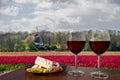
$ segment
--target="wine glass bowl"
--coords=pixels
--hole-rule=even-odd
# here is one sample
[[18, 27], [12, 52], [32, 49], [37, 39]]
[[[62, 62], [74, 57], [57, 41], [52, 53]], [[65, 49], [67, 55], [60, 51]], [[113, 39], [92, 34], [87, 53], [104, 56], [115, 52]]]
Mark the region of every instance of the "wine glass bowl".
[[68, 47], [70, 50], [75, 56], [75, 69], [70, 71], [68, 71], [68, 75], [69, 74], [73, 76], [80, 76], [84, 75], [84, 72], [78, 69], [78, 64], [77, 66], [78, 62], [78, 55], [82, 50], [85, 44], [85, 33], [82, 31], [73, 31], [75, 32], [71, 32], [69, 35], [69, 40], [67, 42]]
[[104, 30], [94, 30], [96, 31], [91, 31], [91, 37], [89, 43], [91, 48], [94, 53], [98, 55], [98, 71], [96, 72], [91, 72], [91, 76], [95, 78], [103, 79], [107, 79], [109, 77], [108, 74], [104, 73], [100, 71], [100, 58], [101, 54], [102, 54], [108, 49], [110, 42], [110, 37], [108, 31]]

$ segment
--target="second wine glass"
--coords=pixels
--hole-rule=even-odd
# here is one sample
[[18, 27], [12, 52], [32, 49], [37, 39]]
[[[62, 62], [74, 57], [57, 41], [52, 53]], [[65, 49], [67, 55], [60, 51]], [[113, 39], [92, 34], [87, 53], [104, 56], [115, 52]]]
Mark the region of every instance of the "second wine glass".
[[95, 31], [91, 31], [91, 37], [90, 42], [90, 46], [93, 52], [98, 55], [98, 71], [94, 72], [91, 72], [91, 76], [95, 78], [103, 79], [107, 79], [108, 78], [108, 74], [101, 72], [100, 67], [100, 58], [101, 54], [102, 54], [108, 49], [110, 42], [110, 36], [108, 31], [104, 30], [93, 30]]
[[84, 46], [86, 41], [84, 40], [86, 40], [85, 36], [85, 32], [83, 31], [73, 31], [75, 32], [71, 32], [69, 36], [69, 40], [67, 42], [68, 47], [70, 50], [75, 56], [75, 69], [68, 72], [68, 74], [72, 75], [73, 76], [80, 76], [84, 75], [84, 72], [78, 69], [78, 55], [82, 50]]

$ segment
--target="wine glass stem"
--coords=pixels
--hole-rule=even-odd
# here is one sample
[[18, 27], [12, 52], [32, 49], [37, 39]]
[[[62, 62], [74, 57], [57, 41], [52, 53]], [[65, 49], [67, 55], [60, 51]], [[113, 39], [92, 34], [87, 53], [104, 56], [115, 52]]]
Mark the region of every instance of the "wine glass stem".
[[75, 69], [77, 72], [78, 67], [78, 63], [77, 65], [78, 61], [78, 55], [75, 55]]
[[100, 72], [100, 55], [98, 55], [98, 75]]

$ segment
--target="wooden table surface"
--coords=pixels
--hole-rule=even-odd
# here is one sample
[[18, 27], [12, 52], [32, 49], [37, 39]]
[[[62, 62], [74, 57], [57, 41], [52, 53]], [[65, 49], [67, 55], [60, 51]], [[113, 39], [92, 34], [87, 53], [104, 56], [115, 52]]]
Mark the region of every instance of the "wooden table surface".
[[[58, 73], [44, 74], [34, 74], [26, 72], [25, 68], [24, 68], [17, 70], [14, 71], [1, 76], [0, 75], [0, 80], [100, 80], [98, 79], [92, 78], [89, 73], [93, 71], [96, 71], [96, 69], [84, 67], [79, 67], [81, 70], [85, 72], [85, 75], [81, 77], [77, 77], [69, 76], [71, 75], [67, 74], [67, 71], [74, 68], [73, 66], [67, 66], [66, 70]], [[110, 77], [106, 80], [120, 80], [120, 71], [116, 70], [104, 70], [104, 72], [106, 72], [109, 76]]]

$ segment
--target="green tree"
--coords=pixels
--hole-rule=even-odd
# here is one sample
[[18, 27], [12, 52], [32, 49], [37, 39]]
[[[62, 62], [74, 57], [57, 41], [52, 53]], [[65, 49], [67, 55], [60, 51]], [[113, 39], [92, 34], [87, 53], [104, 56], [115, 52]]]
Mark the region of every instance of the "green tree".
[[84, 51], [91, 51], [91, 49], [89, 43], [90, 42], [86, 42], [85, 46], [84, 47]]
[[30, 41], [28, 45], [29, 47], [29, 51], [38, 51], [38, 50], [35, 45], [35, 42], [34, 41]]
[[26, 49], [25, 44], [21, 42], [21, 44], [15, 44], [14, 51], [26, 51]]

